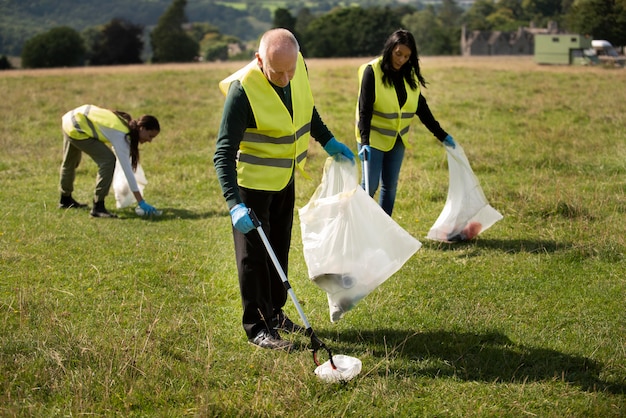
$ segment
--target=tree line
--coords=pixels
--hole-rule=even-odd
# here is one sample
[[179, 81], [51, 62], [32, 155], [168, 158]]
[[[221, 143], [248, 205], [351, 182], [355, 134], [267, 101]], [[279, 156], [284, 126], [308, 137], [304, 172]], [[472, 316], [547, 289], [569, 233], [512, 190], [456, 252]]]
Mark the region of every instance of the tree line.
[[[299, 40], [303, 54], [308, 57], [342, 57], [371, 56], [379, 54], [384, 41], [390, 33], [401, 27], [411, 31], [415, 36], [421, 55], [456, 55], [460, 53], [461, 26], [465, 25], [468, 30], [496, 30], [513, 31], [532, 22], [537, 26], [545, 26], [550, 21], [555, 21], [569, 32], [589, 34], [598, 39], [606, 39], [617, 45], [626, 45], [626, 2], [622, 0], [533, 0], [476, 0], [468, 10], [461, 8], [455, 0], [442, 0], [441, 4], [421, 6], [405, 3], [390, 6], [353, 7], [336, 7], [324, 13], [314, 12], [303, 6], [295, 12], [288, 8], [276, 8], [267, 25], [256, 28], [255, 37], [270, 27], [283, 27], [292, 31]], [[114, 65], [147, 62], [189, 62], [195, 60], [225, 60], [234, 57], [228, 47], [241, 46], [241, 51], [236, 59], [250, 58], [253, 51], [245, 49], [245, 41], [207, 22], [190, 22], [186, 13], [187, 0], [173, 0], [146, 37], [145, 26], [116, 17], [102, 26], [88, 28], [80, 33], [70, 27], [56, 27], [25, 42], [22, 54], [22, 67], [30, 68], [87, 65]], [[146, 47], [145, 38], [149, 39], [150, 57], [142, 57]], [[260, 6], [251, 2], [250, 8]]]
[[[25, 41], [56, 26], [67, 26], [82, 32], [91, 26], [103, 25], [115, 18], [127, 20], [133, 23], [145, 26], [149, 33], [159, 18], [170, 5], [172, 0], [109, 0], [105, 2], [98, 0], [0, 0], [0, 54], [19, 56]], [[356, 4], [366, 7], [377, 5], [395, 4], [398, 0], [325, 0], [313, 2], [306, 0], [189, 0], [186, 7], [186, 12], [190, 22], [207, 23], [217, 28], [221, 33], [236, 37], [244, 41], [255, 39], [262, 30], [271, 25], [274, 7], [284, 7], [295, 13], [306, 5], [313, 14], [324, 14], [333, 8]], [[421, 0], [401, 0], [416, 3]]]

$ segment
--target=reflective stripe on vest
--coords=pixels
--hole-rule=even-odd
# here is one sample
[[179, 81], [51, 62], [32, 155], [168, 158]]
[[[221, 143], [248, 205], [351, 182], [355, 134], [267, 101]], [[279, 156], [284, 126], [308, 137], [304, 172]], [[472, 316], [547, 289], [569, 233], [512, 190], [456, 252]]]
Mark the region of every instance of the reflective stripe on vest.
[[[382, 56], [360, 66], [358, 73], [360, 86], [364, 71], [369, 65], [373, 69], [375, 80], [375, 97], [370, 132], [370, 146], [383, 151], [388, 151], [393, 148], [398, 134], [402, 138], [403, 142], [408, 146], [405, 136], [409, 131], [411, 121], [416, 112], [420, 93], [419, 82], [417, 90], [412, 90], [408, 82], [404, 81], [407, 94], [406, 103], [400, 108], [395, 87], [385, 85], [382, 80], [383, 73], [381, 68]], [[358, 128], [359, 114], [359, 109], [357, 103], [355, 133], [358, 143], [362, 140]], [[390, 113], [389, 110], [396, 110]]]
[[[251, 164], [264, 165], [264, 166], [282, 168], [291, 168], [294, 158], [264, 158], [242, 153], [238, 153], [238, 161]], [[275, 138], [257, 133], [250, 133], [246, 132], [244, 135], [244, 141], [255, 143], [266, 143], [284, 145], [290, 145], [294, 143], [294, 136], [286, 136], [279, 138]], [[295, 135], [295, 141], [297, 141], [310, 131], [310, 123], [301, 128]], [[304, 151], [299, 153], [295, 158], [296, 164], [301, 162], [307, 157], [307, 148]]]
[[126, 133], [130, 132], [128, 126], [112, 111], [92, 105], [84, 105], [66, 113], [62, 118], [62, 126], [64, 133], [73, 139], [80, 140], [92, 138], [102, 141], [108, 141], [100, 130], [100, 126], [115, 129]]
[[86, 132], [81, 126], [76, 116], [77, 110], [72, 111], [71, 116], [72, 124], [76, 132], [84, 134], [96, 139], [100, 139], [97, 131], [93, 123], [88, 119], [89, 113], [91, 109], [92, 105], [87, 105], [82, 113], [86, 118], [86, 124], [89, 128], [90, 132]]
[[220, 82], [220, 89], [225, 95], [231, 82], [238, 78], [248, 98], [258, 127], [246, 129], [239, 148], [237, 167], [237, 178], [239, 186], [259, 190], [280, 191], [290, 182], [295, 167], [303, 171], [306, 159], [313, 107], [313, 100], [303, 58], [299, 53], [294, 78], [290, 81], [293, 113], [293, 118], [277, 93], [254, 61], [232, 75]]

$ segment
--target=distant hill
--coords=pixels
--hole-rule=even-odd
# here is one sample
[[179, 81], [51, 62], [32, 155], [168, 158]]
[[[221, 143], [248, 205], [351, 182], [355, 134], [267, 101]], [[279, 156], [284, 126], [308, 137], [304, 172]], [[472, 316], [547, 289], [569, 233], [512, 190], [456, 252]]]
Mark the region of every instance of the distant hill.
[[[24, 42], [33, 36], [58, 26], [68, 26], [78, 31], [109, 22], [112, 18], [122, 18], [134, 23], [150, 28], [157, 24], [159, 18], [171, 4], [172, 0], [0, 0], [0, 55], [19, 55]], [[225, 6], [223, 2], [218, 3], [212, 0], [187, 0], [186, 14], [190, 22], [208, 22], [219, 28], [222, 33], [230, 34], [245, 40], [254, 38], [271, 25], [271, 16], [266, 23], [249, 16], [244, 8]]]
[[[0, 0], [0, 55], [20, 56], [23, 43], [33, 36], [58, 26], [68, 26], [78, 31], [109, 22], [112, 18], [121, 18], [136, 24], [141, 24], [149, 30], [157, 23], [159, 18], [171, 4], [171, 0]], [[210, 23], [218, 28], [222, 34], [233, 35], [244, 41], [256, 39], [260, 34], [271, 26], [274, 10], [278, 7], [287, 8], [295, 17], [304, 3], [312, 14], [323, 14], [338, 6], [352, 6], [359, 3], [364, 7], [405, 4], [414, 6], [441, 3], [442, 0], [336, 0], [313, 1], [293, 0], [256, 0], [252, 2], [244, 0], [187, 0], [186, 14], [189, 21]], [[459, 5], [468, 7], [475, 0], [456, 0]], [[253, 5], [253, 10], [247, 10], [246, 2]]]

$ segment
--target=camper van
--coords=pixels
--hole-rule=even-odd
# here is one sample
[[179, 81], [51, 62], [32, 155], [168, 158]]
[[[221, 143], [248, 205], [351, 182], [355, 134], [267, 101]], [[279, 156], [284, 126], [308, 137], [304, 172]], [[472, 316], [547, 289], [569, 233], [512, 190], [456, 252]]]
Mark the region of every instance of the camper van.
[[597, 56], [600, 62], [608, 64], [612, 63], [616, 65], [624, 66], [626, 62], [626, 56], [620, 56], [617, 51], [612, 45], [611, 43], [605, 40], [592, 40], [592, 48]]

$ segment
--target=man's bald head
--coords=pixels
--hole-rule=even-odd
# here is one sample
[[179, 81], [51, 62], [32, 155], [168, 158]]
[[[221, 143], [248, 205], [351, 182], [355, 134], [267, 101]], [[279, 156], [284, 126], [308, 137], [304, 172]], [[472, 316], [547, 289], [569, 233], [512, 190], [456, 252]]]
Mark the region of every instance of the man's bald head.
[[272, 29], [264, 33], [260, 40], [258, 53], [263, 61], [270, 55], [276, 53], [295, 53], [299, 52], [299, 45], [294, 35], [289, 30], [281, 28], [275, 28], [277, 29]]
[[296, 67], [299, 45], [295, 37], [289, 30], [278, 28], [265, 32], [260, 41], [259, 49], [256, 55], [258, 63], [267, 79], [274, 84], [280, 87], [285, 87], [294, 76]]

